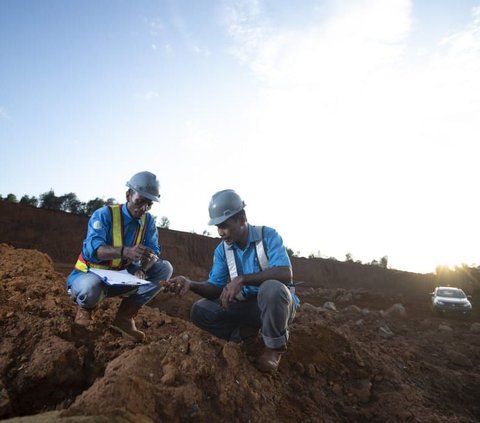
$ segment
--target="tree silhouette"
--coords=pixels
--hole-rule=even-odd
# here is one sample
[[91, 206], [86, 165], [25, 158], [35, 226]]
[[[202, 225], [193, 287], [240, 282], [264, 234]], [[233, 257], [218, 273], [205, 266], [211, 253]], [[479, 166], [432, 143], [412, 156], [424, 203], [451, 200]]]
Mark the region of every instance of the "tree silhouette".
[[380, 260], [379, 265], [380, 267], [387, 268], [388, 266], [388, 256], [383, 256]]
[[[47, 192], [40, 194], [39, 199], [34, 196], [23, 195], [19, 203], [25, 205], [54, 210], [62, 211], [74, 214], [90, 216], [97, 209], [105, 205], [114, 205], [119, 203], [113, 198], [108, 198], [106, 201], [98, 197], [85, 203], [80, 201], [75, 193], [71, 192], [58, 197], [55, 194], [54, 190], [52, 188]], [[16, 195], [11, 193], [4, 197], [0, 194], [0, 200], [18, 203]]]
[[18, 201], [16, 195], [12, 193], [9, 193], [6, 198], [6, 201], [13, 202], [13, 203], [17, 203]]
[[160, 220], [160, 227], [162, 228], [169, 229], [170, 225], [170, 221], [167, 216], [162, 216]]
[[80, 201], [77, 197], [75, 193], [69, 193], [60, 197], [60, 210], [76, 214], [82, 214], [85, 209], [85, 204]]
[[62, 201], [61, 198], [57, 197], [55, 194], [53, 189], [50, 189], [49, 191], [40, 195], [39, 207], [42, 208], [53, 210], [61, 210]]
[[19, 204], [23, 204], [36, 207], [38, 206], [38, 200], [35, 196], [29, 197], [28, 195], [24, 195], [20, 200]]
[[99, 208], [104, 206], [107, 203], [102, 199], [98, 197], [92, 200], [91, 200], [86, 203], [85, 212], [88, 216], [91, 216], [95, 210], [99, 209]]

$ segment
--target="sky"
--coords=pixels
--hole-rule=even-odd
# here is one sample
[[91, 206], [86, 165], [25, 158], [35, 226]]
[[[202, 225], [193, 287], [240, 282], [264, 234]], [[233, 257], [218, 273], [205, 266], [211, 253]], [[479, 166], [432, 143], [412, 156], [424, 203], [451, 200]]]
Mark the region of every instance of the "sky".
[[52, 189], [57, 196], [72, 192], [83, 202], [97, 197], [124, 200], [127, 180], [136, 172], [148, 170], [157, 175], [161, 185], [161, 201], [150, 211], [159, 218], [167, 216], [171, 229], [217, 235], [216, 228], [208, 225], [208, 202], [215, 191], [234, 188], [246, 203], [248, 222], [273, 227], [280, 233], [286, 246], [302, 256], [334, 257], [344, 261], [347, 254], [365, 263], [387, 256], [390, 268], [422, 273], [433, 272], [438, 265], [480, 265], [480, 203], [477, 198], [480, 169], [476, 145], [480, 139], [480, 0], [299, 0], [294, 2], [283, 0], [81, 0], [0, 0], [0, 195], [37, 196]]

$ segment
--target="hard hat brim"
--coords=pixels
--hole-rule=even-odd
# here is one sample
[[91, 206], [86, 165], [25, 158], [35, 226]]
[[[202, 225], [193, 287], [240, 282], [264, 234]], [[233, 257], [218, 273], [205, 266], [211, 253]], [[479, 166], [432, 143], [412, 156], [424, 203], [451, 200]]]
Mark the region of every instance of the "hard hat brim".
[[208, 225], [218, 225], [224, 222], [234, 215], [230, 215], [228, 216], [221, 216], [213, 218], [212, 218], [208, 221]]
[[137, 193], [141, 196], [155, 202], [159, 202], [159, 195], [158, 197], [152, 194], [145, 192], [136, 190], [136, 189], [130, 187], [133, 191]]
[[145, 192], [141, 192], [135, 191], [143, 197], [155, 202], [159, 202], [159, 197], [156, 196]]

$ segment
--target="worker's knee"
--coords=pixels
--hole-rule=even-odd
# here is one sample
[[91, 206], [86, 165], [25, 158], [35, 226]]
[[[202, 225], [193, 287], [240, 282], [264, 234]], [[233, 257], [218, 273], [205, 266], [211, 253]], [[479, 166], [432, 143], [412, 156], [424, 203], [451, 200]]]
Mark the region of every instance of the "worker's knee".
[[88, 273], [77, 278], [70, 286], [70, 295], [76, 303], [84, 308], [89, 309], [93, 308], [104, 299], [106, 295], [102, 281], [96, 276]]
[[190, 318], [193, 323], [199, 327], [203, 327], [207, 326], [214, 324], [218, 320], [220, 315], [222, 311], [221, 307], [215, 302], [207, 299], [201, 299], [193, 304], [190, 313]]
[[154, 265], [147, 273], [147, 280], [158, 282], [157, 281], [165, 280], [169, 280], [173, 273], [173, 267], [169, 261], [163, 260], [158, 260]]
[[284, 301], [288, 301], [289, 295], [287, 287], [282, 283], [276, 280], [267, 280], [261, 284], [259, 289], [258, 296], [259, 302], [267, 303], [276, 302], [280, 299], [283, 299]]

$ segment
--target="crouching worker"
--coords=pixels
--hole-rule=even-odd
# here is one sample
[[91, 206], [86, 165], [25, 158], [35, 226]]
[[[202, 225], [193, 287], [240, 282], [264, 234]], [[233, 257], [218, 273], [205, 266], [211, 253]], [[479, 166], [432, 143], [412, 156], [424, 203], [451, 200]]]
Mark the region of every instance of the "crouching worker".
[[267, 372], [275, 372], [278, 368], [282, 355], [286, 350], [289, 334], [288, 329], [289, 323], [293, 320], [298, 302], [292, 283], [292, 272], [290, 260], [279, 234], [273, 228], [253, 226], [248, 223], [244, 208], [245, 204], [234, 190], [223, 190], [213, 195], [209, 205], [210, 225], [216, 225], [222, 241], [215, 250], [213, 264], [208, 280], [203, 282], [192, 281], [184, 276], [172, 277], [171, 282], [177, 284], [177, 292], [184, 296], [189, 290], [205, 298], [194, 303], [191, 310], [191, 320], [199, 327], [220, 338], [231, 341], [239, 341], [260, 330], [265, 347], [263, 354], [256, 360], [256, 365], [259, 370]]
[[[141, 307], [153, 299], [160, 290], [160, 281], [169, 279], [173, 271], [171, 264], [167, 261], [159, 259], [158, 231], [153, 217], [148, 211], [155, 202], [159, 201], [159, 183], [155, 175], [149, 172], [138, 172], [127, 182], [126, 203], [121, 205], [104, 206], [95, 211], [89, 220], [86, 239], [74, 269], [67, 279], [67, 288], [70, 296], [78, 305], [75, 321], [76, 325], [87, 326], [93, 323], [92, 313], [98, 304], [107, 297], [124, 296], [111, 327], [127, 338], [137, 342], [142, 342], [146, 335], [136, 328], [134, 318]], [[138, 287], [115, 285], [106, 285], [98, 275], [88, 271], [89, 267], [113, 270], [127, 269], [128, 272], [150, 282]]]

